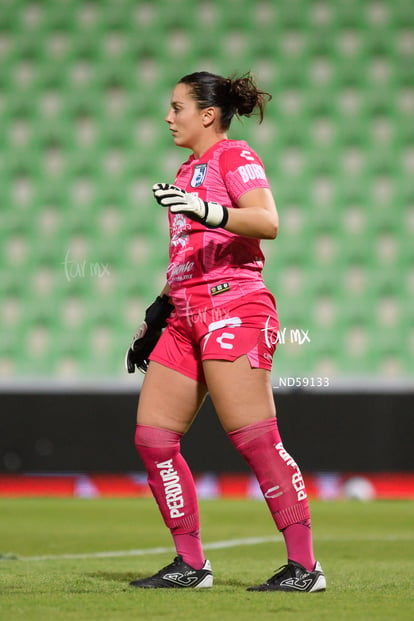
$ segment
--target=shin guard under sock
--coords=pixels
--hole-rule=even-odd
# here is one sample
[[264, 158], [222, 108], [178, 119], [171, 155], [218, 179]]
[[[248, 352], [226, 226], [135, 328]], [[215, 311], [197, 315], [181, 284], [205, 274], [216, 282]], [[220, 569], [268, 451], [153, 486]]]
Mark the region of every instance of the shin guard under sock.
[[[229, 439], [248, 464], [256, 477], [268, 506], [278, 529], [282, 531], [295, 524], [306, 522], [310, 525], [310, 514], [308, 501], [304, 483], [301, 473], [297, 465], [284, 448], [278, 431], [276, 418], [271, 418], [242, 428], [228, 434]], [[292, 538], [288, 535], [285, 539], [288, 549], [288, 559], [295, 561], [297, 547], [292, 542], [296, 539], [292, 530]], [[302, 549], [312, 549], [311, 540], [311, 530], [308, 526], [306, 530], [300, 529], [296, 532], [306, 539], [306, 545], [300, 544]], [[313, 561], [312, 570], [314, 562], [312, 551], [311, 558], [306, 558], [306, 567]]]
[[135, 436], [135, 446], [143, 462], [148, 474], [148, 482], [166, 525], [171, 531], [178, 554], [182, 556], [184, 561], [195, 569], [200, 569], [204, 563], [204, 559], [199, 532], [200, 524], [197, 498], [194, 480], [190, 470], [180, 451], [181, 434], [165, 429], [144, 425], [137, 425]]

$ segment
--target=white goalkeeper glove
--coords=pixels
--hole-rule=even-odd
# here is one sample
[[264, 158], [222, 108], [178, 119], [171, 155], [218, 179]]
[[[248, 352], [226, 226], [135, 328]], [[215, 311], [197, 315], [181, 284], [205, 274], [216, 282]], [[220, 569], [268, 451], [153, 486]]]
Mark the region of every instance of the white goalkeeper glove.
[[185, 214], [188, 218], [201, 223], [210, 228], [224, 227], [228, 220], [228, 209], [216, 202], [205, 202], [200, 198], [177, 187], [166, 183], [159, 183], [154, 185], [152, 189], [155, 198], [159, 204], [165, 207], [170, 207], [171, 213], [180, 213]]

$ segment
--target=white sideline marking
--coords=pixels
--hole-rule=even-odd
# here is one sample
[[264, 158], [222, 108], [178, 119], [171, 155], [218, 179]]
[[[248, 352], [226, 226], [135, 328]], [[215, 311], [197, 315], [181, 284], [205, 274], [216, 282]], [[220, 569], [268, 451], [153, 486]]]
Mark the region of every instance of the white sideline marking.
[[[2, 558], [0, 554], [0, 562], [8, 560], [29, 561], [64, 560], [74, 560], [141, 556], [162, 554], [165, 553], [175, 553], [175, 547], [156, 547], [156, 548], [109, 551], [90, 553], [64, 554], [54, 555], [28, 556], [8, 555]], [[383, 542], [413, 541], [414, 536], [410, 534], [406, 535], [390, 534], [386, 536], [379, 535], [357, 536], [320, 536], [315, 538], [315, 542], [350, 542], [354, 541], [367, 542]], [[266, 543], [275, 543], [284, 541], [282, 536], [271, 536], [267, 537], [255, 537], [220, 541], [207, 543], [203, 544], [203, 548], [207, 550], [231, 548], [231, 547], [255, 545]]]
[[[152, 555], [175, 552], [175, 548], [171, 547], [156, 547], [158, 548], [123, 550], [125, 551], [111, 551], [91, 553], [68, 554], [33, 556], [17, 556], [12, 560], [29, 561], [59, 560], [61, 559], [72, 560], [102, 558], [108, 558]], [[282, 537], [275, 536], [271, 537], [260, 537], [237, 539], [207, 543], [203, 545], [203, 549], [221, 549], [247, 545], [255, 545], [264, 543], [282, 541]]]

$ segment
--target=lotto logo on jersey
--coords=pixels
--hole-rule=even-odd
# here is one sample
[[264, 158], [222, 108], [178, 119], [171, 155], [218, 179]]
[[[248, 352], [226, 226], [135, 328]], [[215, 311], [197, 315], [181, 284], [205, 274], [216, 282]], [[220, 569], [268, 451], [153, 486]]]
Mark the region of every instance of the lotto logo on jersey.
[[243, 182], [246, 183], [250, 180], [259, 179], [266, 179], [266, 175], [263, 167], [257, 164], [247, 164], [243, 166], [239, 166], [237, 170], [239, 172]]
[[191, 187], [199, 187], [204, 181], [206, 175], [208, 163], [204, 163], [204, 164], [197, 165], [195, 166], [192, 179], [190, 183]]

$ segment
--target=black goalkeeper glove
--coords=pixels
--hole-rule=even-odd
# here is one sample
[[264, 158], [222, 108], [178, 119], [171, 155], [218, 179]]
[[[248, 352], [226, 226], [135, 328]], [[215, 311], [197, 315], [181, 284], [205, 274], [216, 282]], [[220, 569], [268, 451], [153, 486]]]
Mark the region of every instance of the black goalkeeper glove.
[[147, 371], [149, 362], [148, 358], [167, 324], [166, 320], [170, 315], [174, 307], [170, 302], [167, 295], [163, 295], [162, 297], [158, 296], [153, 304], [146, 309], [145, 318], [138, 328], [132, 340], [132, 342], [126, 354], [125, 361], [126, 370], [130, 373], [134, 373], [136, 366], [143, 374]]
[[224, 227], [228, 220], [228, 209], [216, 202], [205, 202], [194, 194], [188, 193], [176, 186], [165, 183], [159, 183], [154, 185], [152, 189], [155, 198], [159, 204], [165, 207], [170, 207], [171, 213], [180, 213], [185, 214], [188, 218], [201, 223], [210, 228], [215, 228]]

